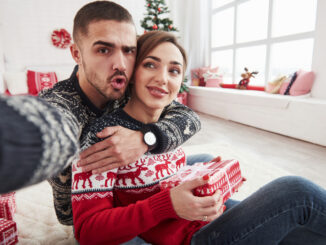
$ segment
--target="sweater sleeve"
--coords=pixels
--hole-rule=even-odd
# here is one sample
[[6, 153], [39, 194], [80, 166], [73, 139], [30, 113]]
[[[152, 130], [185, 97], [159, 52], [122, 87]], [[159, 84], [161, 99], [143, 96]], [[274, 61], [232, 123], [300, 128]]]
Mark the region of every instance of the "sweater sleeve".
[[0, 193], [8, 192], [20, 188], [37, 183], [56, 174], [70, 163], [73, 158], [78, 151], [79, 145], [77, 138], [79, 134], [78, 127], [75, 127], [75, 121], [71, 115], [58, 110], [41, 98], [29, 96], [16, 96], [10, 97], [4, 96], [0, 96], [0, 181]]
[[199, 118], [197, 114], [188, 107], [181, 104], [177, 102], [173, 101], [170, 105], [166, 107], [157, 123], [149, 124], [150, 128], [151, 127], [158, 139], [158, 143], [157, 147], [153, 150], [151, 152], [156, 154], [170, 151], [178, 147], [195, 134], [201, 129], [201, 123]]
[[90, 174], [87, 178], [87, 173], [83, 173], [73, 166], [72, 203], [75, 232], [75, 236], [81, 245], [86, 244], [120, 244], [127, 241], [140, 234], [152, 228], [162, 221], [169, 218], [177, 218], [171, 202], [169, 191], [162, 191], [146, 199], [124, 207], [114, 207], [114, 194], [113, 187], [116, 179], [111, 180], [112, 177], [116, 176], [117, 169], [104, 173], [104, 178]]

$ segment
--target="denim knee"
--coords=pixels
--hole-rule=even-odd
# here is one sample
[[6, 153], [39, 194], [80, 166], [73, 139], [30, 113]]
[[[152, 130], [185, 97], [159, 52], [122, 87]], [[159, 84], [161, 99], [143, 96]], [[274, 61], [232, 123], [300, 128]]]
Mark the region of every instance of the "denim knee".
[[271, 182], [272, 188], [274, 191], [278, 192], [281, 196], [281, 198], [284, 198], [288, 200], [288, 201], [293, 200], [298, 200], [296, 201], [302, 200], [306, 202], [312, 201], [316, 199], [323, 198], [324, 198], [326, 202], [326, 195], [321, 195], [321, 193], [325, 193], [325, 190], [324, 190], [320, 187], [309, 180], [306, 179], [302, 177], [296, 176], [284, 176], [286, 177], [281, 177]]

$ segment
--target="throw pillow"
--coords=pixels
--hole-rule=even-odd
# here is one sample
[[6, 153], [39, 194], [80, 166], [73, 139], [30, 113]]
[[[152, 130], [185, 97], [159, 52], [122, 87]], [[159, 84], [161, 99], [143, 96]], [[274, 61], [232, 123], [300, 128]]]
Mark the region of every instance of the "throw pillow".
[[266, 85], [265, 91], [268, 93], [274, 94], [278, 94], [283, 83], [284, 82], [288, 79], [287, 78], [286, 76], [282, 76], [278, 78], [277, 78], [273, 81], [272, 82], [268, 82], [267, 87]]
[[5, 72], [4, 75], [4, 80], [7, 88], [10, 94], [13, 95], [28, 94], [28, 89], [26, 79], [26, 72]]
[[27, 79], [28, 89], [28, 93], [32, 95], [36, 95], [41, 91], [44, 89], [52, 88], [53, 86], [57, 81], [57, 77], [55, 73], [56, 72], [39, 72], [28, 70], [27, 73]]
[[[289, 91], [289, 95], [296, 96], [307, 94], [311, 91], [315, 77], [315, 73], [312, 71], [308, 72], [301, 70], [300, 70], [296, 72], [297, 76]], [[286, 91], [290, 83], [290, 81], [287, 81], [283, 83], [280, 90], [280, 94], [284, 94]]]

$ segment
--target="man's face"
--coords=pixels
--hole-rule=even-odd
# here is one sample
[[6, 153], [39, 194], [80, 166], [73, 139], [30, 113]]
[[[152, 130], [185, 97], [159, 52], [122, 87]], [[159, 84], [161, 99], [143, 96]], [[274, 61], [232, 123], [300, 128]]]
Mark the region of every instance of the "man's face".
[[130, 78], [132, 74], [136, 56], [136, 33], [134, 25], [131, 23], [104, 20], [102, 21], [93, 22], [88, 25], [88, 31], [87, 35], [80, 34], [77, 48], [80, 54], [77, 62], [79, 65], [78, 79], [83, 90], [89, 98], [96, 106], [100, 107], [104, 106], [107, 101], [120, 98], [124, 94]]

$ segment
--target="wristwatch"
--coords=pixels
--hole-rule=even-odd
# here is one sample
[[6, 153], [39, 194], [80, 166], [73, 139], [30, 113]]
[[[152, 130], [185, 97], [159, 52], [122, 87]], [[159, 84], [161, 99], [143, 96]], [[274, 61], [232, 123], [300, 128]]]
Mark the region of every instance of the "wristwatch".
[[157, 143], [157, 139], [155, 135], [152, 130], [148, 127], [147, 128], [146, 126], [142, 128], [141, 131], [143, 134], [143, 138], [144, 142], [148, 147], [148, 151], [150, 151], [156, 147]]

